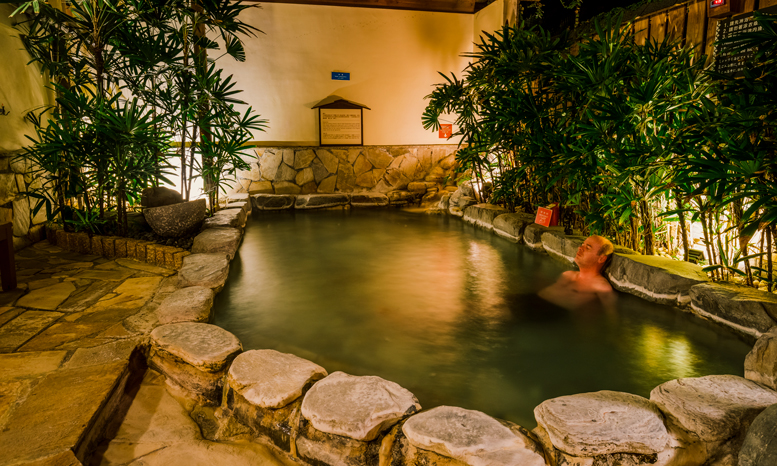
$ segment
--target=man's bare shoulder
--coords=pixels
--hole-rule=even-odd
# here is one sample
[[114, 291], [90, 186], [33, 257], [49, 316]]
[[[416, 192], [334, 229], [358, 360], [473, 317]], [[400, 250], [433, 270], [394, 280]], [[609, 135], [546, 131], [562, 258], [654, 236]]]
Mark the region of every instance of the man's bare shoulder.
[[602, 293], [606, 293], [613, 292], [612, 286], [608, 280], [604, 277], [600, 275], [593, 280], [591, 284], [592, 284], [595, 292]]

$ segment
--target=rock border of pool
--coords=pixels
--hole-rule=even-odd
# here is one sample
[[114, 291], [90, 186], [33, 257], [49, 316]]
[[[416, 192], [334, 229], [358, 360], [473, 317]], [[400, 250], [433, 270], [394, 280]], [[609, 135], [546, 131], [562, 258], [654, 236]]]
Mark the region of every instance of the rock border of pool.
[[[141, 345], [149, 366], [163, 374], [169, 392], [192, 403], [191, 417], [197, 421], [205, 438], [216, 441], [228, 441], [247, 436], [264, 438], [292, 457], [312, 465], [552, 465], [589, 466], [611, 464], [643, 465], [735, 464], [751, 423], [769, 406], [777, 403], [777, 330], [753, 326], [750, 320], [728, 321], [742, 327], [744, 336], [759, 337], [745, 362], [745, 378], [734, 376], [711, 376], [673, 380], [655, 387], [649, 399], [625, 393], [606, 391], [573, 395], [547, 400], [534, 409], [538, 427], [531, 431], [476, 411], [444, 406], [424, 411], [412, 393], [394, 383], [375, 376], [356, 377], [340, 372], [330, 373], [308, 360], [270, 350], [243, 351], [238, 339], [222, 328], [203, 322], [183, 322], [171, 313], [169, 323], [157, 326]], [[199, 287], [219, 291], [227, 279], [229, 263], [239, 248], [246, 215], [271, 201], [264, 195], [236, 196], [231, 206], [243, 211], [220, 214], [224, 218], [202, 230], [208, 241], [196, 241], [191, 255], [185, 256], [178, 274], [179, 288]], [[666, 265], [638, 260], [621, 250], [609, 273], [617, 289], [693, 310], [695, 287], [710, 285], [691, 269], [671, 274]], [[579, 237], [567, 237], [560, 231], [531, 225], [525, 214], [507, 214], [492, 206], [472, 205], [449, 207], [455, 192], [448, 196], [446, 212], [536, 247], [538, 243], [551, 255], [567, 260]], [[351, 194], [295, 196], [289, 208], [343, 208], [350, 205]], [[159, 305], [188, 312], [180, 297], [170, 297]], [[194, 293], [201, 308], [213, 305], [207, 292]], [[622, 278], [626, 273], [640, 273], [646, 282], [637, 284]], [[199, 310], [190, 320], [204, 320], [212, 311]], [[741, 299], [731, 298], [742, 309], [751, 309]], [[670, 282], [675, 275], [681, 278], [679, 286]]]

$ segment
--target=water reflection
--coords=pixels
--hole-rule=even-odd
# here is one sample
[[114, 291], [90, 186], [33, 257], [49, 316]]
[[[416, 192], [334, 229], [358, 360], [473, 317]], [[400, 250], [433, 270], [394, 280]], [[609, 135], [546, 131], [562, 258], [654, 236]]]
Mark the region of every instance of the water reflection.
[[691, 316], [626, 295], [620, 297], [617, 312], [569, 312], [549, 305], [536, 296], [536, 291], [554, 282], [564, 267], [553, 260], [454, 219], [411, 214], [398, 211], [329, 211], [253, 216], [226, 287], [216, 298], [216, 323], [236, 334], [247, 348], [273, 348], [313, 360], [332, 372], [339, 369], [357, 375], [379, 375], [411, 390], [426, 408], [445, 404], [480, 410], [531, 428], [534, 424], [532, 409], [546, 398], [603, 389], [626, 391], [646, 396], [653, 387], [672, 378], [718, 373], [741, 374], [743, 359], [749, 347], [727, 332]]

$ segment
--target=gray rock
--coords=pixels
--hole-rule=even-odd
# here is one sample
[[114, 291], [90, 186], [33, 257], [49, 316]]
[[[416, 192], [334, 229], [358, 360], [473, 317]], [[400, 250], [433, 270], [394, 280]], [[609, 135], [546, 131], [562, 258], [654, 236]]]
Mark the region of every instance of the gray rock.
[[373, 376], [356, 377], [340, 372], [335, 372], [315, 384], [307, 393], [302, 404], [302, 414], [317, 430], [366, 442], [373, 440], [382, 432], [395, 424], [403, 418], [420, 410], [420, 405], [413, 394], [395, 383]]
[[248, 194], [270, 194], [274, 193], [274, 189], [271, 181], [255, 181], [251, 182], [248, 186], [246, 190]]
[[193, 201], [152, 208], [147, 208], [143, 210], [144, 217], [156, 234], [165, 237], [181, 237], [196, 231], [204, 220], [206, 211], [206, 199], [201, 199]]
[[451, 197], [451, 192], [447, 192], [443, 194], [442, 195], [437, 205], [437, 206], [436, 210], [440, 211], [445, 214], [447, 214], [448, 213], [450, 197]]
[[335, 174], [338, 170], [338, 166], [339, 162], [337, 157], [330, 151], [325, 149], [315, 150], [319, 159], [329, 174]]
[[388, 206], [389, 200], [386, 195], [373, 193], [356, 193], [350, 195], [350, 205], [355, 208], [370, 207], [381, 207]]
[[282, 181], [293, 182], [298, 172], [290, 166], [285, 163], [281, 163], [279, 167], [273, 180], [278, 182]]
[[282, 154], [283, 162], [284, 163], [291, 167], [293, 167], [294, 163], [294, 150], [292, 149], [279, 149], [280, 153]]
[[777, 402], [777, 393], [744, 378], [732, 375], [713, 375], [705, 377], [677, 379], [662, 384], [652, 390], [650, 398], [667, 417], [667, 422], [694, 436], [704, 442], [715, 442], [728, 441], [743, 436], [751, 422], [767, 407]]
[[734, 323], [736, 329], [753, 337], [757, 337], [774, 326], [777, 315], [777, 295], [747, 287], [733, 284], [721, 283], [703, 283], [691, 287], [689, 292], [692, 309], [703, 316], [714, 320]]
[[739, 453], [739, 466], [772, 466], [777, 464], [777, 404], [767, 408], [760, 414], [755, 419], [748, 430]]
[[0, 173], [0, 205], [6, 204], [14, 199], [17, 191], [15, 177], [12, 173]]
[[353, 166], [347, 163], [340, 162], [338, 168], [337, 175], [337, 179], [336, 190], [343, 192], [352, 192], [354, 188], [356, 180], [356, 176], [354, 172]]
[[367, 159], [364, 155], [360, 155], [357, 159], [354, 164], [354, 173], [357, 178], [367, 172], [372, 171], [373, 167], [367, 160]]
[[317, 191], [320, 193], [334, 193], [336, 188], [337, 177], [336, 175], [332, 175], [322, 181], [319, 185]]
[[349, 196], [345, 194], [310, 194], [297, 196], [295, 204], [295, 209], [312, 209], [327, 208], [348, 205], [349, 201]]
[[141, 206], [148, 208], [159, 207], [176, 204], [184, 202], [183, 196], [178, 191], [163, 187], [150, 187], [144, 189], [141, 194]]
[[456, 407], [442, 406], [410, 417], [403, 425], [402, 430], [410, 444], [417, 448], [431, 451], [450, 458], [454, 458], [470, 465], [487, 465], [494, 466], [501, 465], [542, 466], [546, 464], [543, 455], [539, 452], [536, 444], [526, 436], [515, 432], [484, 413]]
[[238, 248], [242, 239], [242, 231], [237, 228], [210, 228], [203, 231], [195, 237], [191, 251], [194, 254], [207, 253], [225, 253], [230, 260], [235, 257]]
[[290, 195], [256, 194], [251, 196], [253, 207], [258, 210], [284, 210], [293, 208], [297, 196]]
[[387, 197], [390, 205], [400, 206], [417, 201], [416, 197], [414, 194], [407, 191], [392, 191], [387, 194]]
[[282, 353], [272, 350], [250, 350], [237, 357], [229, 369], [227, 381], [231, 389], [237, 392], [250, 403], [261, 408], [279, 409], [300, 398], [305, 390], [315, 381], [326, 377], [327, 373], [325, 369], [311, 362], [291, 354]]
[[216, 228], [241, 228], [245, 226], [247, 215], [240, 207], [239, 209], [223, 209], [216, 212], [212, 217], [205, 219], [202, 227], [203, 229]]
[[212, 289], [216, 292], [220, 291], [223, 287], [227, 278], [229, 270], [229, 262], [225, 254], [219, 253], [217, 254], [192, 254], [183, 258], [183, 264], [178, 273], [179, 278], [179, 282], [182, 287], [200, 286]]
[[616, 453], [656, 454], [664, 449], [670, 440], [660, 412], [654, 404], [645, 398], [626, 393], [610, 391], [600, 391], [559, 397], [547, 400], [534, 409], [537, 424], [547, 432], [554, 447], [574, 456], [587, 457]]
[[292, 182], [286, 181], [279, 181], [274, 183], [274, 189], [276, 194], [299, 194], [301, 191], [301, 187]]
[[550, 256], [570, 264], [574, 264], [576, 254], [578, 249], [587, 238], [583, 236], [565, 235], [563, 231], [547, 231], [542, 233], [541, 238], [544, 249]]
[[684, 306], [690, 303], [690, 289], [695, 285], [709, 281], [705, 272], [697, 265], [662, 257], [654, 256], [623, 254], [616, 253], [605, 273], [615, 289], [637, 295], [647, 300], [663, 304]]
[[408, 191], [413, 192], [411, 193], [421, 194], [426, 193], [427, 189], [427, 187], [425, 183], [421, 182], [410, 182], [407, 187]]
[[274, 180], [279, 167], [283, 159], [281, 150], [266, 150], [260, 160], [260, 165], [262, 177], [266, 180]]
[[162, 301], [156, 311], [160, 324], [166, 324], [182, 322], [209, 322], [212, 317], [212, 309], [214, 296], [214, 292], [209, 288], [198, 286], [194, 286], [179, 289], [175, 291]]
[[777, 329], [773, 329], [762, 335], [756, 342], [753, 348], [746, 357], [744, 365], [746, 379], [751, 380], [767, 387], [773, 390], [777, 390]]
[[310, 166], [311, 162], [316, 158], [316, 154], [313, 150], [309, 149], [295, 151], [295, 157], [293, 167], [297, 170], [301, 170]]
[[[250, 199], [246, 200], [236, 201], [232, 201], [228, 203], [224, 206], [223, 210], [236, 209], [240, 209], [248, 216], [252, 212]], [[245, 195], [248, 196], [248, 194]]]
[[523, 213], [508, 213], [497, 216], [493, 222], [494, 232], [498, 235], [503, 237], [515, 243], [522, 243], [525, 228], [534, 222], [534, 215]]
[[315, 183], [319, 183], [329, 176], [330, 174], [323, 163], [319, 159], [317, 159], [312, 162], [311, 167], [312, 170]]
[[229, 363], [243, 350], [240, 341], [232, 334], [217, 326], [203, 323], [175, 323], [158, 327], [150, 333], [150, 347], [149, 366], [165, 375], [168, 387], [173, 393], [193, 399], [200, 404], [214, 406], [220, 404], [222, 395], [223, 383]]
[[24, 236], [29, 232], [31, 218], [29, 200], [27, 197], [21, 197], [14, 200], [12, 204], [13, 206], [13, 235], [18, 236]]
[[466, 207], [463, 211], [463, 219], [469, 223], [472, 223], [488, 230], [493, 230], [493, 223], [495, 218], [509, 212], [502, 207], [490, 204], [477, 204]]
[[377, 168], [383, 169], [387, 168], [392, 161], [393, 161], [393, 157], [389, 154], [387, 150], [383, 148], [369, 148], [366, 152], [366, 156], [370, 164]]
[[299, 171], [295, 179], [296, 185], [303, 186], [308, 183], [314, 181], [313, 168], [307, 167]]

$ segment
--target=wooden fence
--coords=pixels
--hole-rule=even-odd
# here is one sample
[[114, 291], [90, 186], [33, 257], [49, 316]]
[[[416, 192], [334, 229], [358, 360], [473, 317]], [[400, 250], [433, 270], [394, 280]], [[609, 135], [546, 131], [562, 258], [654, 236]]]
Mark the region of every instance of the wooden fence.
[[[637, 42], [643, 46], [647, 39], [662, 41], [667, 35], [674, 39], [681, 39], [683, 47], [692, 44], [702, 50], [708, 57], [712, 57], [714, 43], [717, 24], [722, 18], [708, 18], [707, 13], [707, 4], [710, 0], [691, 0], [642, 16], [638, 16], [633, 19], [633, 29]], [[743, 11], [737, 14], [746, 13], [771, 6], [777, 5], [777, 0], [744, 0]]]

